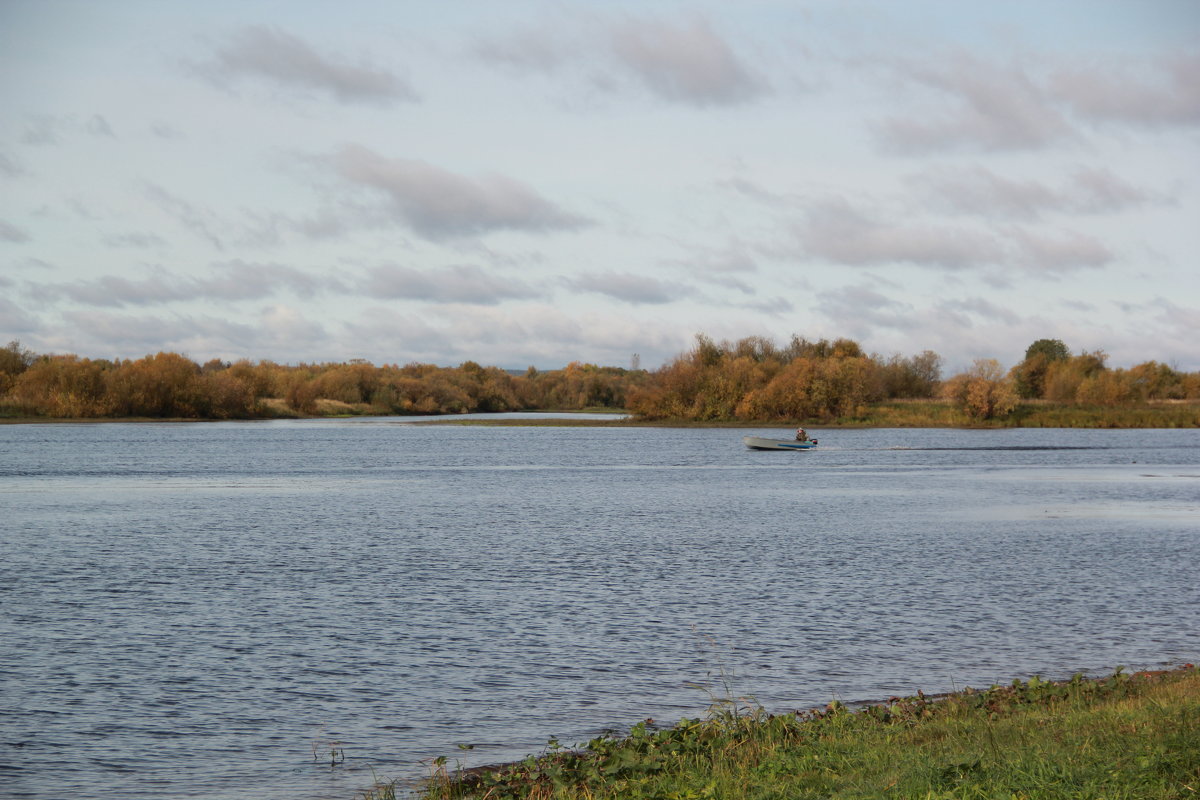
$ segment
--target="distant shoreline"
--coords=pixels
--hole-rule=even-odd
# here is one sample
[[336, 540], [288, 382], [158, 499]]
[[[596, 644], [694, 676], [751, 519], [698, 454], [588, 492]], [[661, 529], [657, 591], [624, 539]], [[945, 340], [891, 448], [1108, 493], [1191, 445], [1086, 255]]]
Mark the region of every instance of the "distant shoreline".
[[1026, 428], [1133, 429], [1183, 429], [1200, 428], [1200, 403], [1184, 402], [1133, 407], [1097, 408], [1029, 404], [1020, 408], [1009, 417], [984, 421], [961, 418], [948, 414], [943, 404], [899, 403], [880, 404], [867, 410], [862, 417], [827, 420], [807, 419], [790, 420], [693, 420], [681, 419], [597, 418], [603, 415], [629, 413], [620, 409], [590, 410], [532, 410], [524, 413], [549, 415], [545, 417], [511, 417], [503, 415], [513, 412], [497, 412], [496, 418], [488, 418], [484, 412], [424, 416], [362, 412], [345, 414], [292, 414], [230, 419], [183, 417], [68, 417], [0, 416], [0, 424], [206, 423], [217, 422], [263, 423], [284, 420], [357, 420], [366, 419], [397, 420], [396, 424], [501, 427], [640, 427], [718, 429], [770, 429], [791, 430], [800, 425], [812, 431], [870, 429], [929, 429], [990, 430]]

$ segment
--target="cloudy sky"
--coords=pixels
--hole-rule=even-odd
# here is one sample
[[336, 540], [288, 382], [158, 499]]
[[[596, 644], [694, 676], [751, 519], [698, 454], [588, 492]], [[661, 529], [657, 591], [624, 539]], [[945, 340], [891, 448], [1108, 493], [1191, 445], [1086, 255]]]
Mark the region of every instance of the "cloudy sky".
[[461, 363], [550, 368], [574, 361], [654, 367], [691, 346], [693, 336], [851, 337], [881, 355], [937, 350], [952, 371], [984, 356], [1012, 365], [1035, 338], [1062, 338], [1074, 351], [1103, 349], [1116, 367], [1153, 359], [1200, 370], [1200, 4], [1191, 0], [938, 1], [744, 0], [738, 2], [302, 1], [0, 0], [0, 337], [36, 350], [112, 358], [172, 350], [196, 358]]

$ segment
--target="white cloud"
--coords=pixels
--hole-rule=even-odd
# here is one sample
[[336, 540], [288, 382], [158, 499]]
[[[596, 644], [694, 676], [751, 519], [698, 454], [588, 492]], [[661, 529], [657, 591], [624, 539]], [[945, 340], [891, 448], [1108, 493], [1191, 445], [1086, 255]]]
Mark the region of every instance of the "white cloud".
[[437, 239], [476, 235], [498, 230], [519, 230], [537, 232], [578, 229], [586, 224], [586, 220], [563, 210], [520, 181], [503, 175], [489, 175], [477, 178], [469, 178], [419, 160], [384, 157], [364, 147], [351, 145], [341, 149], [332, 159], [335, 169], [348, 182], [382, 192], [389, 197], [394, 213], [416, 232], [430, 239]]
[[307, 42], [276, 27], [264, 26], [250, 26], [231, 36], [226, 43], [216, 49], [213, 60], [195, 67], [201, 74], [222, 85], [241, 77], [260, 78], [287, 88], [320, 91], [342, 102], [367, 102], [383, 104], [417, 100], [417, 94], [406, 81], [392, 72], [367, 63], [354, 65], [336, 56], [323, 55]]

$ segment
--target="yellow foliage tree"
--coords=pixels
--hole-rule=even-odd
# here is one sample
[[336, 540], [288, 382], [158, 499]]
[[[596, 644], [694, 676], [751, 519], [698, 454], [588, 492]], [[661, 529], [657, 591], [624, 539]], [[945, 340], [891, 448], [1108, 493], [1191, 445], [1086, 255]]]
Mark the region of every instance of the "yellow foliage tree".
[[1007, 376], [998, 361], [994, 359], [976, 359], [971, 369], [951, 378], [943, 385], [942, 396], [953, 402], [970, 417], [983, 420], [1009, 415], [1017, 404], [1018, 398], [1012, 378]]

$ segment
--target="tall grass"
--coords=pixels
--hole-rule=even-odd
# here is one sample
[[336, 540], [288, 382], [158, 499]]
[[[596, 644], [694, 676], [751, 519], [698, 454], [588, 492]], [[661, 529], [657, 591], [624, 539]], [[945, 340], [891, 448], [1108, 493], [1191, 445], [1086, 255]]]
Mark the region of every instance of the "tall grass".
[[[419, 792], [425, 800], [486, 799], [664, 800], [893, 797], [938, 800], [953, 798], [1163, 800], [1200, 796], [1200, 672], [1190, 666], [1174, 672], [1126, 674], [1120, 671], [1101, 681], [1078, 676], [1066, 682], [1032, 680], [934, 698], [920, 694], [855, 711], [835, 702], [821, 711], [772, 715], [758, 707], [716, 705], [706, 719], [685, 719], [665, 730], [641, 721], [623, 737], [599, 737], [574, 750], [552, 742], [545, 753], [515, 764], [472, 770], [451, 770], [441, 761]], [[395, 786], [382, 783], [362, 795], [367, 800], [395, 797]]]

